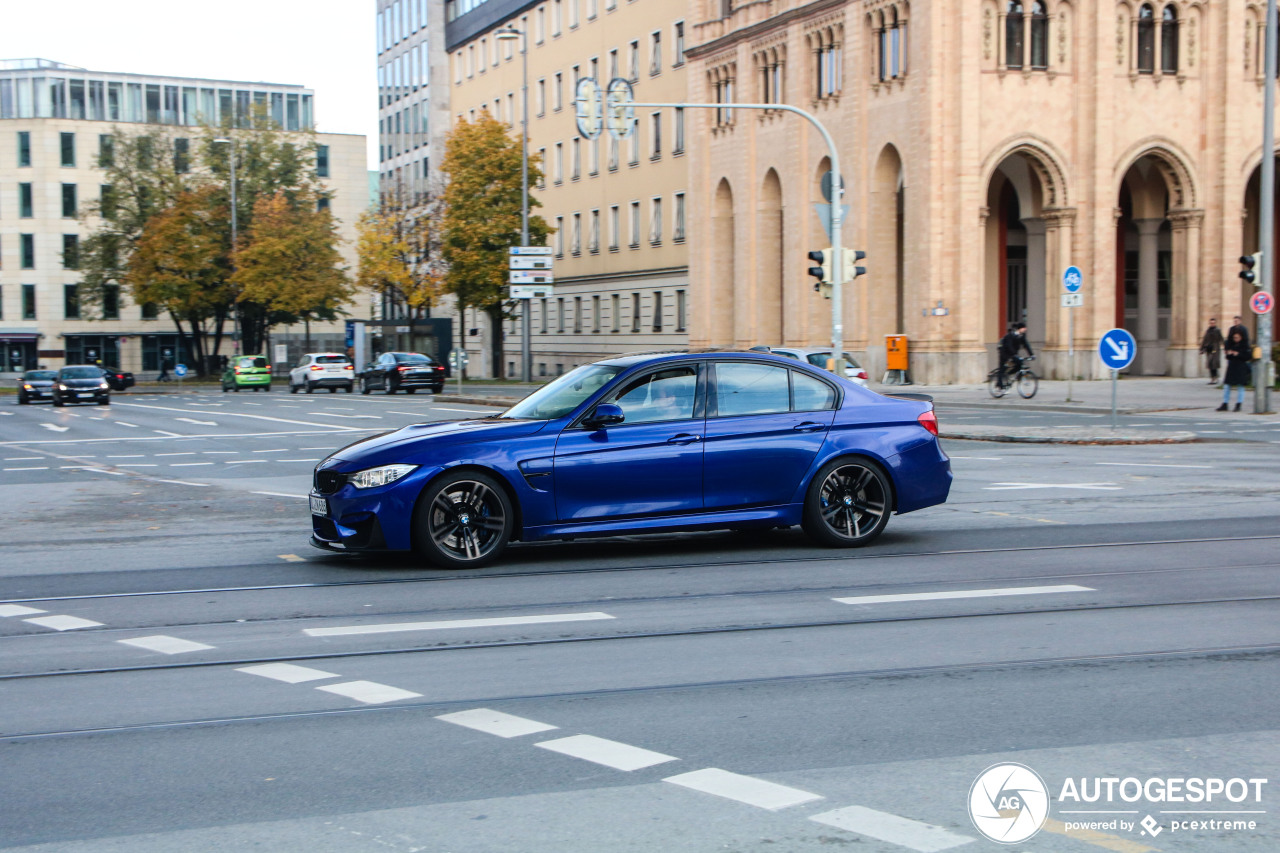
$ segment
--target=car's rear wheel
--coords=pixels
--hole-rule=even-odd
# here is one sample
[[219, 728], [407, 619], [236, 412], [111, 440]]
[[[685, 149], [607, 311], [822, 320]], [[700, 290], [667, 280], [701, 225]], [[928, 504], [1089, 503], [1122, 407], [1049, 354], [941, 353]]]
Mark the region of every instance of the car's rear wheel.
[[354, 382], [346, 385], [345, 389], [346, 393], [353, 393], [354, 389]]
[[514, 515], [510, 501], [502, 487], [491, 477], [477, 472], [462, 471], [442, 477], [429, 485], [420, 498], [414, 514], [413, 529], [416, 549], [431, 562], [444, 568], [474, 568], [488, 564], [498, 557], [505, 548], [513, 531]]
[[880, 466], [870, 460], [858, 456], [834, 460], [823, 467], [812, 480], [806, 495], [802, 526], [808, 535], [822, 544], [833, 547], [854, 547], [867, 544], [879, 536], [887, 523], [892, 503], [889, 479]]
[[97, 401], [98, 405], [109, 405], [110, 400], [109, 396], [101, 398]]
[[415, 393], [417, 389], [412, 387], [405, 389], [407, 394], [411, 394], [411, 395]]
[[396, 390], [390, 379], [384, 378], [383, 392], [387, 395], [393, 395]]
[[368, 380], [361, 379], [361, 392], [364, 396], [370, 394], [371, 390], [367, 381]]
[[336, 386], [330, 386], [328, 391], [332, 394], [336, 394], [338, 390]]
[[55, 394], [55, 395], [52, 399], [52, 405], [55, 407], [63, 407], [65, 404], [63, 400]]

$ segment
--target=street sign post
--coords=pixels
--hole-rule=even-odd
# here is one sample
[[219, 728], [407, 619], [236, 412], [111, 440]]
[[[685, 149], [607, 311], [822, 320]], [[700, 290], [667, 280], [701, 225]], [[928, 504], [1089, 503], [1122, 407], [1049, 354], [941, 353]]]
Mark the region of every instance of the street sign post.
[[546, 285], [509, 285], [509, 299], [516, 300], [525, 300], [550, 297], [554, 295], [554, 286]]
[[516, 285], [548, 285], [554, 283], [554, 276], [552, 272], [548, 270], [509, 270], [509, 284]]
[[[1064, 271], [1063, 278], [1064, 293], [1062, 295], [1062, 307], [1070, 309], [1083, 305], [1083, 295], [1081, 291], [1083, 284], [1083, 275], [1080, 269], [1075, 265], [1071, 265]], [[1068, 332], [1068, 381], [1066, 402], [1072, 402], [1072, 393], [1074, 374], [1074, 312], [1068, 310], [1069, 327]]]
[[512, 255], [509, 259], [509, 270], [551, 270], [553, 265], [553, 259], [549, 256], [539, 256]]
[[1099, 341], [1098, 348], [1099, 356], [1105, 366], [1111, 369], [1112, 379], [1112, 429], [1116, 429], [1116, 403], [1118, 372], [1131, 364], [1136, 354], [1136, 341], [1129, 332], [1121, 328], [1114, 328], [1105, 333]]

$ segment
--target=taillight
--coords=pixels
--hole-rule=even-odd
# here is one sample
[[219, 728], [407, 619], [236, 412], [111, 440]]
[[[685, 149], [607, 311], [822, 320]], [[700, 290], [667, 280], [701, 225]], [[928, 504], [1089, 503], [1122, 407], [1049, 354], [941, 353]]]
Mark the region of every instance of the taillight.
[[319, 371], [323, 370], [323, 367], [319, 365], [311, 365], [309, 370], [315, 371]]
[[235, 367], [237, 368], [234, 368], [234, 373], [238, 375], [241, 373], [241, 369], [239, 367]]
[[933, 410], [929, 410], [921, 414], [918, 418], [919, 424], [935, 436], [939, 435], [939, 428], [937, 419]]
[[402, 372], [412, 370], [411, 366], [402, 365], [397, 367], [398, 370]]
[[866, 380], [868, 379], [868, 375], [865, 370], [860, 370], [855, 374], [855, 378]]
[[269, 371], [271, 370], [271, 366], [270, 364], [266, 364], [264, 368], [265, 370]]
[[353, 365], [349, 364], [345, 365], [344, 364], [344, 370], [352, 370], [354, 369]]

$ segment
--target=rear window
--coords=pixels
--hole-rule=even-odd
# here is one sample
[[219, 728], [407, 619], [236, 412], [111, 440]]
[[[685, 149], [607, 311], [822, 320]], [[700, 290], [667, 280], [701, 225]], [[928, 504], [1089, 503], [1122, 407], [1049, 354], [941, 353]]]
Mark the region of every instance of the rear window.
[[[823, 369], [827, 369], [829, 360], [831, 359], [831, 351], [812, 353], [807, 358], [810, 364], [817, 366]], [[848, 352], [844, 353], [846, 370], [851, 370], [855, 371], [860, 369], [860, 365]]]
[[415, 353], [397, 353], [395, 356], [397, 362], [405, 364], [433, 364], [433, 360], [424, 355]]
[[242, 368], [267, 368], [267, 362], [264, 357], [242, 357], [236, 360], [236, 366]]
[[348, 360], [345, 356], [337, 355], [326, 355], [315, 357], [315, 362], [319, 364], [342, 364], [347, 362]]
[[56, 377], [56, 372], [51, 370], [38, 370], [34, 371], [29, 371], [23, 374], [23, 379], [35, 381], [44, 380], [52, 380]]
[[62, 369], [59, 375], [61, 378], [78, 379], [98, 378], [102, 376], [102, 371], [94, 367], [73, 367]]

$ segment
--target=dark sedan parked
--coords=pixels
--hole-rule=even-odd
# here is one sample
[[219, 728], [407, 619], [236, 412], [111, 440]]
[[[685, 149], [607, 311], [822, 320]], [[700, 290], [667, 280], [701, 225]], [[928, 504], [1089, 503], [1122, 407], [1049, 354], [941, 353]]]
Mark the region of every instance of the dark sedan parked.
[[124, 392], [127, 388], [135, 386], [135, 379], [133, 374], [115, 367], [101, 367], [105, 379], [109, 385], [111, 390]]
[[380, 390], [389, 395], [401, 389], [411, 394], [420, 388], [427, 388], [433, 393], [441, 393], [445, 382], [445, 367], [424, 354], [416, 353], [392, 352], [382, 354], [377, 360], [368, 366], [361, 376], [361, 392], [367, 394], [374, 390]]
[[52, 388], [57, 372], [52, 370], [32, 370], [24, 373], [18, 382], [17, 404], [25, 405], [36, 399], [52, 399]]
[[52, 401], [55, 407], [62, 407], [68, 402], [95, 402], [101, 406], [109, 403], [110, 387], [101, 368], [94, 365], [71, 365], [59, 370], [53, 382]]

